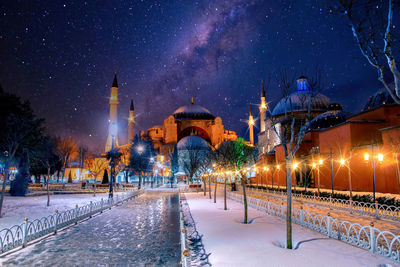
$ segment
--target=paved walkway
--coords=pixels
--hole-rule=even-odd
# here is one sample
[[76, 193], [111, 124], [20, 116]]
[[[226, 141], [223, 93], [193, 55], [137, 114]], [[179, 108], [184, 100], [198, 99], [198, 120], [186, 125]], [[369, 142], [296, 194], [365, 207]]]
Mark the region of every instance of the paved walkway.
[[159, 193], [147, 193], [127, 203], [112, 209], [59, 233], [55, 236], [45, 239], [40, 242], [1, 259], [0, 266], [125, 266], [178, 266], [180, 259], [180, 247], [178, 201], [177, 194]]

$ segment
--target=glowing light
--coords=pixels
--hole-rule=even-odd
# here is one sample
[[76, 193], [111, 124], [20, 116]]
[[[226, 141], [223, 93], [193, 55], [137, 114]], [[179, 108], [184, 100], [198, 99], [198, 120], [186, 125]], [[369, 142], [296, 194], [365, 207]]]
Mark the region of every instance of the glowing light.
[[378, 161], [381, 162], [382, 162], [384, 157], [382, 153], [379, 153], [378, 156]]
[[275, 167], [279, 170], [280, 169], [280, 165], [278, 165]]
[[296, 169], [297, 168], [299, 164], [296, 162], [294, 163], [293, 164], [293, 168]]
[[340, 160], [340, 164], [343, 165], [345, 164], [345, 159], [341, 158]]
[[144, 146], [142, 145], [138, 145], [136, 149], [139, 154], [143, 153], [144, 151]]
[[370, 154], [366, 153], [364, 155], [364, 160], [367, 161], [369, 160], [369, 155]]
[[251, 117], [249, 120], [249, 125], [254, 125], [254, 121]]
[[312, 164], [313, 169], [314, 168], [316, 167], [316, 163], [314, 161]]
[[320, 166], [321, 165], [323, 164], [323, 160], [321, 158], [319, 161]]
[[111, 124], [110, 127], [110, 132], [111, 136], [115, 137], [117, 135], [118, 127], [116, 123], [115, 122]]
[[262, 168], [265, 170], [263, 171], [267, 170], [267, 167]]

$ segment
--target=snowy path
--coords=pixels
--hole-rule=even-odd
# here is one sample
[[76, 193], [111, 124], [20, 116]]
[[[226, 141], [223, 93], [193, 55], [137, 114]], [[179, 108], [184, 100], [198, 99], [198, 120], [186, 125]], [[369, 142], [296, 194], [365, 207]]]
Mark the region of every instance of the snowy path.
[[178, 199], [177, 194], [159, 193], [147, 193], [136, 199], [107, 211], [58, 234], [1, 259], [0, 266], [103, 266], [107, 265], [132, 266], [178, 266], [180, 258]]
[[201, 193], [185, 193], [190, 209], [198, 230], [203, 235], [203, 242], [207, 253], [212, 253], [209, 260], [213, 266], [331, 266], [377, 266], [381, 264], [389, 264], [386, 266], [397, 266], [394, 262], [361, 249], [351, 246], [339, 241], [327, 238], [317, 233], [293, 224], [293, 234], [294, 246], [299, 248], [294, 250], [288, 250], [281, 247], [286, 237], [286, 228], [285, 221], [277, 217], [271, 216], [249, 207], [249, 219], [255, 219], [252, 224], [245, 225], [241, 223], [243, 219], [243, 205], [232, 200], [228, 200], [228, 211], [223, 211], [223, 198], [221, 193], [218, 197], [216, 204]]

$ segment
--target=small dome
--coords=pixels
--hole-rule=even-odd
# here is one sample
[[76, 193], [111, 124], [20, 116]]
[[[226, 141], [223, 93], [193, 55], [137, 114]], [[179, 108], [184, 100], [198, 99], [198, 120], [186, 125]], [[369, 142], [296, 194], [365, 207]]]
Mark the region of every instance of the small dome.
[[363, 111], [366, 111], [377, 108], [383, 105], [390, 105], [395, 103], [393, 99], [390, 95], [386, 90], [379, 90], [379, 91], [369, 98], [366, 104], [363, 109]]
[[[279, 101], [275, 107], [272, 112], [272, 116], [281, 115], [292, 111], [296, 112], [307, 111], [308, 107], [309, 95], [312, 92], [304, 91], [297, 91], [291, 94], [290, 94], [288, 98], [283, 98]], [[324, 112], [327, 110], [329, 103], [329, 98], [322, 94], [318, 93], [311, 97], [311, 111], [316, 112]]]
[[197, 119], [202, 120], [211, 120], [215, 119], [215, 116], [211, 114], [211, 112], [205, 108], [201, 106], [193, 104], [187, 106], [183, 106], [177, 109], [173, 114], [174, 118], [176, 119], [189, 120], [193, 120]]
[[209, 148], [208, 142], [203, 139], [203, 138], [196, 136], [187, 136], [183, 138], [177, 143], [177, 146], [178, 150], [208, 150]]
[[315, 130], [329, 128], [346, 121], [348, 114], [340, 110], [330, 110], [323, 113], [321, 114], [316, 117], [311, 121], [309, 129], [311, 130]]

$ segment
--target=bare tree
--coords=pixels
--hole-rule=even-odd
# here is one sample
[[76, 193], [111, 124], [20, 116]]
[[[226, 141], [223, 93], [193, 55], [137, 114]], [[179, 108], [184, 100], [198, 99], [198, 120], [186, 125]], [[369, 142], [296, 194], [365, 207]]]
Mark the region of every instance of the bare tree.
[[97, 177], [108, 167], [109, 161], [103, 158], [95, 157], [93, 154], [86, 159], [86, 164], [88, 168], [89, 173], [90, 173], [94, 180], [94, 184], [93, 187], [94, 191], [93, 192], [93, 196], [96, 196], [96, 193]]
[[65, 173], [68, 163], [71, 158], [75, 156], [78, 151], [78, 147], [74, 140], [71, 138], [65, 138], [63, 139], [57, 138], [57, 153], [62, 163], [62, 176], [64, 180]]
[[[389, 0], [387, 2], [380, 2], [369, 0], [362, 1], [352, 0], [337, 0], [337, 5], [330, 9], [337, 11], [345, 17], [363, 57], [367, 59], [368, 63], [376, 69], [378, 73], [378, 80], [380, 81], [396, 103], [400, 104], [400, 73], [398, 69], [395, 54], [393, 50], [393, 46], [397, 41], [394, 34], [393, 16], [395, 9], [397, 10], [399, 4], [398, 1]], [[393, 86], [390, 84], [393, 79]], [[387, 79], [390, 75], [391, 79]]]
[[186, 149], [185, 150], [181, 150], [182, 156], [179, 157], [179, 164], [181, 165], [188, 176], [188, 184], [192, 182], [194, 175], [199, 176], [201, 169], [202, 171], [207, 154], [207, 150], [204, 149], [204, 147], [200, 146], [193, 142], [191, 142], [186, 145]]
[[285, 68], [279, 70], [279, 86], [283, 95], [282, 103], [284, 107], [283, 114], [273, 116], [270, 110], [269, 111], [272, 122], [271, 127], [279, 140], [284, 152], [286, 167], [287, 208], [286, 216], [287, 248], [292, 250], [292, 225], [291, 221], [292, 207], [292, 174], [296, 168], [295, 163], [295, 156], [303, 140], [304, 135], [307, 133], [312, 117], [311, 109], [314, 98], [321, 87], [321, 72], [317, 67], [314, 77], [309, 80], [304, 79], [304, 90], [300, 93], [293, 95], [291, 93], [296, 83], [296, 78], [295, 74], [290, 76]]

